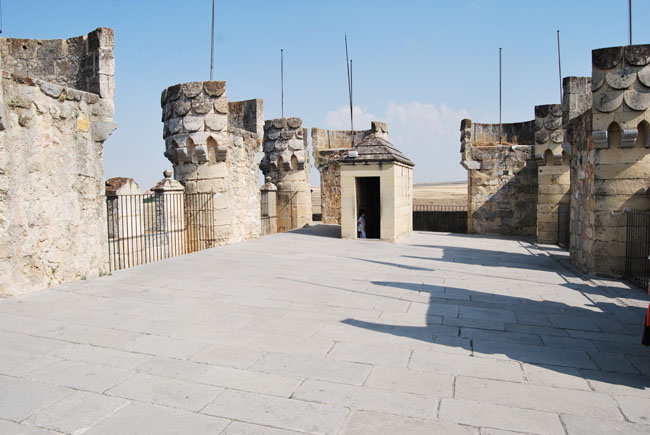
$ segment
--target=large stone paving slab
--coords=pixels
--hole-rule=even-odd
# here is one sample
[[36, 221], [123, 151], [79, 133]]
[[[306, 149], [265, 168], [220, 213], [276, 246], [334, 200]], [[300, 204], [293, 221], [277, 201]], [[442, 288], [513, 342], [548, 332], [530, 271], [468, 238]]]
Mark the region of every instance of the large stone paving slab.
[[650, 433], [650, 350], [640, 344], [640, 326], [650, 298], [618, 281], [589, 279], [573, 272], [563, 251], [508, 238], [417, 232], [394, 244], [370, 240], [338, 240], [337, 227], [319, 226], [210, 250], [117, 272], [108, 276], [0, 301], [0, 432], [129, 433], [292, 434], [429, 433], [498, 434], [513, 433]]

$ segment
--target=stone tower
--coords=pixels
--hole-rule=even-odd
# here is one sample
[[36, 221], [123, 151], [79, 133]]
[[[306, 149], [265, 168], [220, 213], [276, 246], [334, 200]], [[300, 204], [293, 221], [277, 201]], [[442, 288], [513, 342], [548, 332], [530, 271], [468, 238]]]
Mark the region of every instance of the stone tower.
[[544, 243], [558, 243], [558, 213], [560, 204], [570, 204], [570, 179], [569, 156], [563, 150], [562, 146], [564, 139], [562, 124], [563, 106], [558, 104], [535, 106], [535, 156], [538, 168], [537, 232], [537, 241]]
[[163, 90], [161, 98], [164, 127], [163, 135], [166, 147], [165, 156], [172, 162], [174, 169], [174, 178], [184, 184], [187, 194], [200, 193], [213, 193], [213, 213], [208, 224], [214, 229], [206, 233], [209, 240], [201, 240], [208, 246], [240, 241], [260, 236], [260, 203], [258, 181], [258, 163], [261, 156], [261, 139], [258, 134], [262, 131], [263, 110], [261, 100], [228, 103], [226, 96], [226, 85], [224, 81], [207, 81], [178, 84]]
[[573, 261], [586, 271], [608, 276], [622, 276], [625, 266], [626, 210], [639, 211], [650, 211], [650, 199], [647, 192], [650, 187], [650, 96], [650, 45], [635, 45], [599, 49], [592, 51], [592, 86], [593, 108], [570, 124], [568, 133], [572, 146], [571, 169], [572, 196], [571, 245], [571, 256]]
[[277, 187], [277, 225], [280, 232], [302, 227], [306, 224], [311, 222], [312, 217], [310, 183], [310, 168], [308, 147], [307, 130], [302, 128], [302, 120], [298, 118], [281, 118], [264, 121], [264, 157], [260, 165], [265, 176], [270, 176], [272, 181]]

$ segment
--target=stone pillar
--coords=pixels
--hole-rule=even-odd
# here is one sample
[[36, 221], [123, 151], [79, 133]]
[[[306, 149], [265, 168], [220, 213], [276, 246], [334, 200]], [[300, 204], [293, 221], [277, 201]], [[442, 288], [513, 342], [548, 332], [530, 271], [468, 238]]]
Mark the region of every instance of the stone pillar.
[[[258, 236], [260, 228], [259, 215], [258, 164], [261, 157], [261, 142], [258, 138], [256, 121], [262, 112], [261, 100], [252, 100], [248, 104], [237, 105], [241, 111], [235, 114], [231, 122], [225, 81], [207, 81], [185, 83], [172, 86], [164, 90], [161, 98], [164, 126], [163, 135], [166, 147], [165, 155], [173, 164], [174, 178], [184, 184], [187, 194], [210, 194], [214, 196], [210, 213], [203, 209], [199, 210], [210, 216], [209, 229], [201, 232], [203, 239], [199, 241], [199, 246], [211, 246], [239, 241]], [[255, 113], [247, 113], [250, 108]]]
[[270, 176], [266, 176], [266, 183], [260, 188], [261, 194], [261, 236], [277, 233], [277, 187], [272, 182]]
[[307, 129], [302, 129], [302, 120], [298, 118], [280, 118], [266, 121], [264, 127], [264, 151], [265, 155], [261, 163], [260, 167], [266, 176], [270, 176], [272, 181], [277, 187], [277, 199], [278, 231], [282, 232], [301, 227], [311, 222], [312, 217], [309, 172], [310, 168], [307, 135]]
[[187, 253], [186, 244], [186, 235], [184, 205], [184, 196], [185, 188], [181, 183], [176, 180], [171, 179], [172, 171], [166, 170], [163, 172], [164, 178], [151, 189], [154, 193], [155, 202], [155, 245], [157, 252], [161, 252], [161, 258], [169, 258]]
[[590, 145], [592, 116], [592, 100], [591, 77], [564, 77], [563, 82], [563, 119], [564, 139], [563, 148], [566, 153], [570, 155], [570, 177], [571, 181], [570, 198], [571, 205], [569, 230], [570, 234], [569, 247], [572, 261], [586, 270], [585, 262], [592, 257], [586, 254], [590, 249], [590, 240], [593, 233], [593, 222], [591, 210], [594, 162], [593, 144]]
[[560, 204], [568, 204], [570, 200], [570, 177], [569, 156], [563, 150], [562, 146], [564, 139], [562, 125], [563, 105], [557, 104], [535, 106], [535, 156], [538, 167], [537, 233], [537, 242], [554, 244], [558, 242], [558, 213]]
[[574, 147], [581, 145], [581, 154], [572, 157], [572, 171], [577, 177], [574, 183], [579, 185], [577, 193], [581, 198], [574, 198], [585, 209], [576, 226], [579, 250], [572, 250], [572, 259], [586, 271], [606, 276], [618, 277], [623, 275], [625, 267], [626, 210], [639, 211], [650, 211], [650, 199], [646, 193], [650, 185], [650, 144], [647, 140], [650, 121], [650, 45], [635, 45], [599, 49], [592, 51], [592, 77], [593, 107], [591, 113], [591, 125], [582, 123], [575, 128], [589, 126], [590, 130], [582, 134], [589, 136], [584, 140], [576, 140]]
[[110, 261], [112, 270], [135, 266], [145, 262], [143, 250], [143, 233], [144, 195], [135, 181], [129, 178], [115, 177], [106, 181], [106, 189], [108, 216], [108, 232]]

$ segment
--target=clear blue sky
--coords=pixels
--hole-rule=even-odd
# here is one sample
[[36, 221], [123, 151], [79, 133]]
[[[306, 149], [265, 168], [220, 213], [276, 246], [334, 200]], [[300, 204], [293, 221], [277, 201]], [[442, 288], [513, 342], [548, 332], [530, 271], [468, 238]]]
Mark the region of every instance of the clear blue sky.
[[[388, 121], [390, 140], [416, 163], [415, 182], [463, 180], [467, 176], [459, 163], [459, 121], [466, 116], [478, 122], [498, 121], [498, 48], [503, 46], [503, 122], [532, 120], [534, 105], [559, 102], [556, 42], [556, 29], [562, 32], [562, 75], [588, 76], [591, 72], [591, 49], [628, 44], [627, 0], [488, 0], [256, 1], [216, 1], [215, 79], [226, 81], [229, 101], [263, 97], [266, 119], [280, 116], [279, 52], [285, 50], [285, 115], [302, 117], [306, 127], [347, 128], [347, 85], [343, 36], [347, 31], [351, 56], [354, 60], [355, 102], [359, 112], [355, 127], [368, 128], [370, 118]], [[117, 129], [104, 145], [105, 176], [131, 176], [145, 189], [151, 187], [171, 165], [163, 156], [160, 92], [175, 83], [209, 79], [211, 0], [56, 0], [7, 0], [3, 1], [3, 36], [45, 39], [66, 38], [85, 34], [101, 25], [115, 29]], [[650, 0], [633, 0], [633, 43], [650, 43]], [[311, 181], [318, 183], [317, 170]]]

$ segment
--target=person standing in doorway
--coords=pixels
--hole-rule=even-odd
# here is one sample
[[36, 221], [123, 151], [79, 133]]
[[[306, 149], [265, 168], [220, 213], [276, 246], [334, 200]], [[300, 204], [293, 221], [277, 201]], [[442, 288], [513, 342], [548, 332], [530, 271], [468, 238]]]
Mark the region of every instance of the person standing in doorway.
[[361, 209], [360, 214], [358, 220], [358, 225], [357, 230], [358, 234], [358, 238], [366, 238], [366, 215], [365, 210]]

